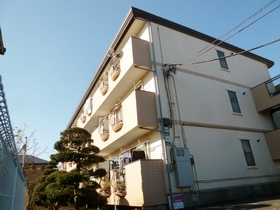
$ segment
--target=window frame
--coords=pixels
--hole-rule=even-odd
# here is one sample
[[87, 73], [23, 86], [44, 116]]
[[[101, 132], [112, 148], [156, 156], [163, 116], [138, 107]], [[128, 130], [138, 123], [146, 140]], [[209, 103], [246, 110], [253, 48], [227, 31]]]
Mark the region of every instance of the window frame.
[[225, 59], [225, 54], [224, 52], [220, 50], [216, 50], [220, 65], [221, 68], [227, 70], [229, 70], [228, 64], [226, 58]]
[[118, 104], [115, 104], [111, 111], [110, 115], [110, 119], [109, 119], [111, 127], [112, 128], [114, 132], [118, 132], [122, 128], [123, 124], [123, 115], [122, 106], [119, 102]]
[[[250, 167], [255, 167], [256, 165], [255, 159], [253, 153], [252, 148], [250, 142], [250, 140], [244, 139], [240, 139], [243, 151], [247, 166]], [[246, 143], [247, 145], [244, 144]]]
[[[237, 96], [236, 92], [231, 90], [227, 90], [229, 99], [231, 104], [232, 110], [235, 113], [240, 114], [242, 113], [241, 110], [239, 102]], [[235, 95], [230, 94], [232, 93]]]

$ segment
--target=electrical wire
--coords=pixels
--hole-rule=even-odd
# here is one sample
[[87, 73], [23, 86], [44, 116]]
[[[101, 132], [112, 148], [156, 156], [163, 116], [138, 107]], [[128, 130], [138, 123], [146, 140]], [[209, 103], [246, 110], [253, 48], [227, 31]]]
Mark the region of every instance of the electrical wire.
[[[239, 33], [255, 23], [267, 15], [279, 8], [280, 8], [280, 5], [278, 5], [278, 6], [268, 12], [260, 17], [260, 18], [257, 19], [248, 25], [244, 27], [229, 37], [223, 41], [223, 42], [227, 40]], [[219, 44], [218, 42], [218, 45], [215, 45], [217, 46], [222, 43], [222, 40]], [[210, 49], [213, 49], [215, 46], [214, 46]]]
[[280, 37], [279, 39], [277, 39], [268, 43], [252, 48], [248, 50], [240, 51], [242, 52], [233, 53], [230, 55], [221, 57], [208, 60], [196, 62], [185, 64], [186, 65], [192, 65], [205, 63], [215, 61], [220, 59], [227, 58], [243, 54], [249, 52], [253, 51], [260, 48], [273, 44], [280, 41]]
[[[267, 4], [259, 10], [252, 15], [246, 19], [229, 31], [222, 36], [220, 38], [216, 39], [208, 45], [202, 49], [198, 51], [198, 52], [182, 61], [179, 65], [183, 65], [186, 62], [188, 62], [193, 59], [198, 57], [212, 49], [217, 46], [234, 36], [244, 30], [258, 21], [267, 15], [280, 7], [280, 5], [279, 5], [275, 8], [271, 10], [264, 15], [243, 28], [226, 39], [225, 38], [222, 42], [221, 39], [235, 30], [243, 24], [261, 12], [269, 6], [277, 1], [278, 0], [273, 0]], [[213, 46], [210, 48], [208, 47]], [[217, 42], [219, 43], [216, 43]], [[210, 49], [207, 49], [208, 48]]]
[[173, 75], [170, 75], [172, 79], [173, 83], [174, 92], [177, 108], [178, 115], [180, 127], [181, 134], [184, 147], [187, 148], [187, 139], [185, 137], [184, 129], [183, 129], [181, 117], [179, 104], [177, 90], [175, 80]]

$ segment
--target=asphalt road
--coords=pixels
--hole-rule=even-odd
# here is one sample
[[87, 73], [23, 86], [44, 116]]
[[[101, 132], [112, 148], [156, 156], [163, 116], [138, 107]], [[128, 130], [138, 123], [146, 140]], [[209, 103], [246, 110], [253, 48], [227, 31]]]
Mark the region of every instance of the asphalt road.
[[247, 210], [247, 209], [251, 210], [255, 209], [256, 210], [280, 210], [280, 195], [272, 195], [274, 196], [261, 197], [243, 200], [234, 202], [218, 204], [213, 205], [209, 206], [202, 206], [195, 208], [190, 208], [188, 209], [199, 210], [216, 210], [214, 209], [223, 210]]

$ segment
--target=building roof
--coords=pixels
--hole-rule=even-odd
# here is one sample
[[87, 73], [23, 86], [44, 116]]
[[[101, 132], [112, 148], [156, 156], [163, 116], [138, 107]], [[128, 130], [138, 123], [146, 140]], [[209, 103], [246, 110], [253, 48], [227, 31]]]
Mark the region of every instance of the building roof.
[[[30, 155], [25, 155], [25, 159], [24, 161], [26, 163], [41, 164], [48, 164], [49, 161], [47, 161], [43, 159]], [[23, 162], [23, 155], [19, 155], [20, 163], [21, 163]]]
[[5, 51], [6, 53], [6, 48], [4, 46], [2, 37], [1, 28], [0, 29], [0, 54], [3, 55], [4, 55]]
[[[219, 46], [229, 50], [236, 53], [245, 51], [243, 49], [239, 48], [226, 42], [223, 42], [220, 40], [187, 27], [152, 14], [136, 8], [132, 6], [126, 18], [118, 32], [109, 49], [114, 49], [118, 47], [126, 35], [129, 30], [130, 26], [137, 20], [141, 20], [147, 22], [152, 22], [180, 32], [207, 42], [215, 44], [216, 43], [220, 43]], [[98, 81], [98, 79], [101, 75], [104, 68], [108, 63], [111, 59], [106, 55], [110, 52], [108, 51], [103, 60], [96, 73], [84, 95], [68, 125], [67, 128], [71, 127], [84, 104], [90, 93], [93, 88]], [[241, 55], [250, 58], [265, 64], [269, 68], [273, 66], [274, 62], [270, 60], [250, 52], [246, 52]]]

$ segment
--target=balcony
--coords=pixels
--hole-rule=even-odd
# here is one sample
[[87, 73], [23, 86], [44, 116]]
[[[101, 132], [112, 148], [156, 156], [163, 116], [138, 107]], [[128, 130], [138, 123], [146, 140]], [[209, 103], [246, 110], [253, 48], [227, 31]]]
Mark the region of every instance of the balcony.
[[96, 120], [98, 116], [105, 116], [109, 110], [111, 110], [114, 105], [129, 92], [129, 90], [133, 88], [134, 84], [141, 80], [146, 73], [152, 69], [149, 42], [139, 39], [140, 38], [131, 37], [120, 51], [119, 53], [116, 53], [115, 57], [111, 57], [112, 61], [104, 70], [104, 74], [99, 78], [99, 86], [95, 90], [92, 95], [92, 99], [93, 103], [92, 108], [92, 113], [90, 117], [87, 117], [85, 123], [81, 124], [80, 126], [88, 130], [92, 130], [92, 128], [97, 126], [98, 121]]
[[111, 170], [111, 186], [112, 184], [111, 190], [112, 194], [108, 199], [108, 204], [111, 205], [131, 206], [146, 207], [167, 204], [166, 189], [165, 191], [164, 179], [162, 175], [163, 167], [163, 161], [158, 159], [152, 160], [138, 160], [129, 164], [125, 166], [125, 176], [126, 194], [124, 198], [118, 197], [114, 191], [114, 186], [116, 186], [118, 169]]
[[265, 137], [267, 142], [268, 147], [270, 151], [271, 156], [274, 161], [279, 160], [280, 160], [280, 129], [275, 130], [271, 131], [265, 133]]
[[280, 75], [277, 76], [251, 89], [252, 95], [254, 99], [257, 110], [259, 112], [269, 109], [270, 109], [276, 106], [280, 105]]
[[[106, 117], [110, 115], [109, 130], [107, 134], [106, 129], [102, 129], [102, 124], [105, 121], [100, 121], [99, 129], [96, 129], [92, 134], [92, 139], [94, 139], [94, 144], [101, 150], [100, 155], [104, 156], [108, 155], [118, 149], [125, 146], [140, 137], [151, 131], [148, 129], [156, 129], [158, 126], [158, 122], [156, 102], [156, 96], [154, 92], [150, 92], [138, 90], [134, 90], [123, 100], [121, 104], [117, 104], [111, 107], [111, 113], [107, 113]], [[105, 142], [101, 137], [104, 136], [100, 131], [106, 131], [107, 138]]]

